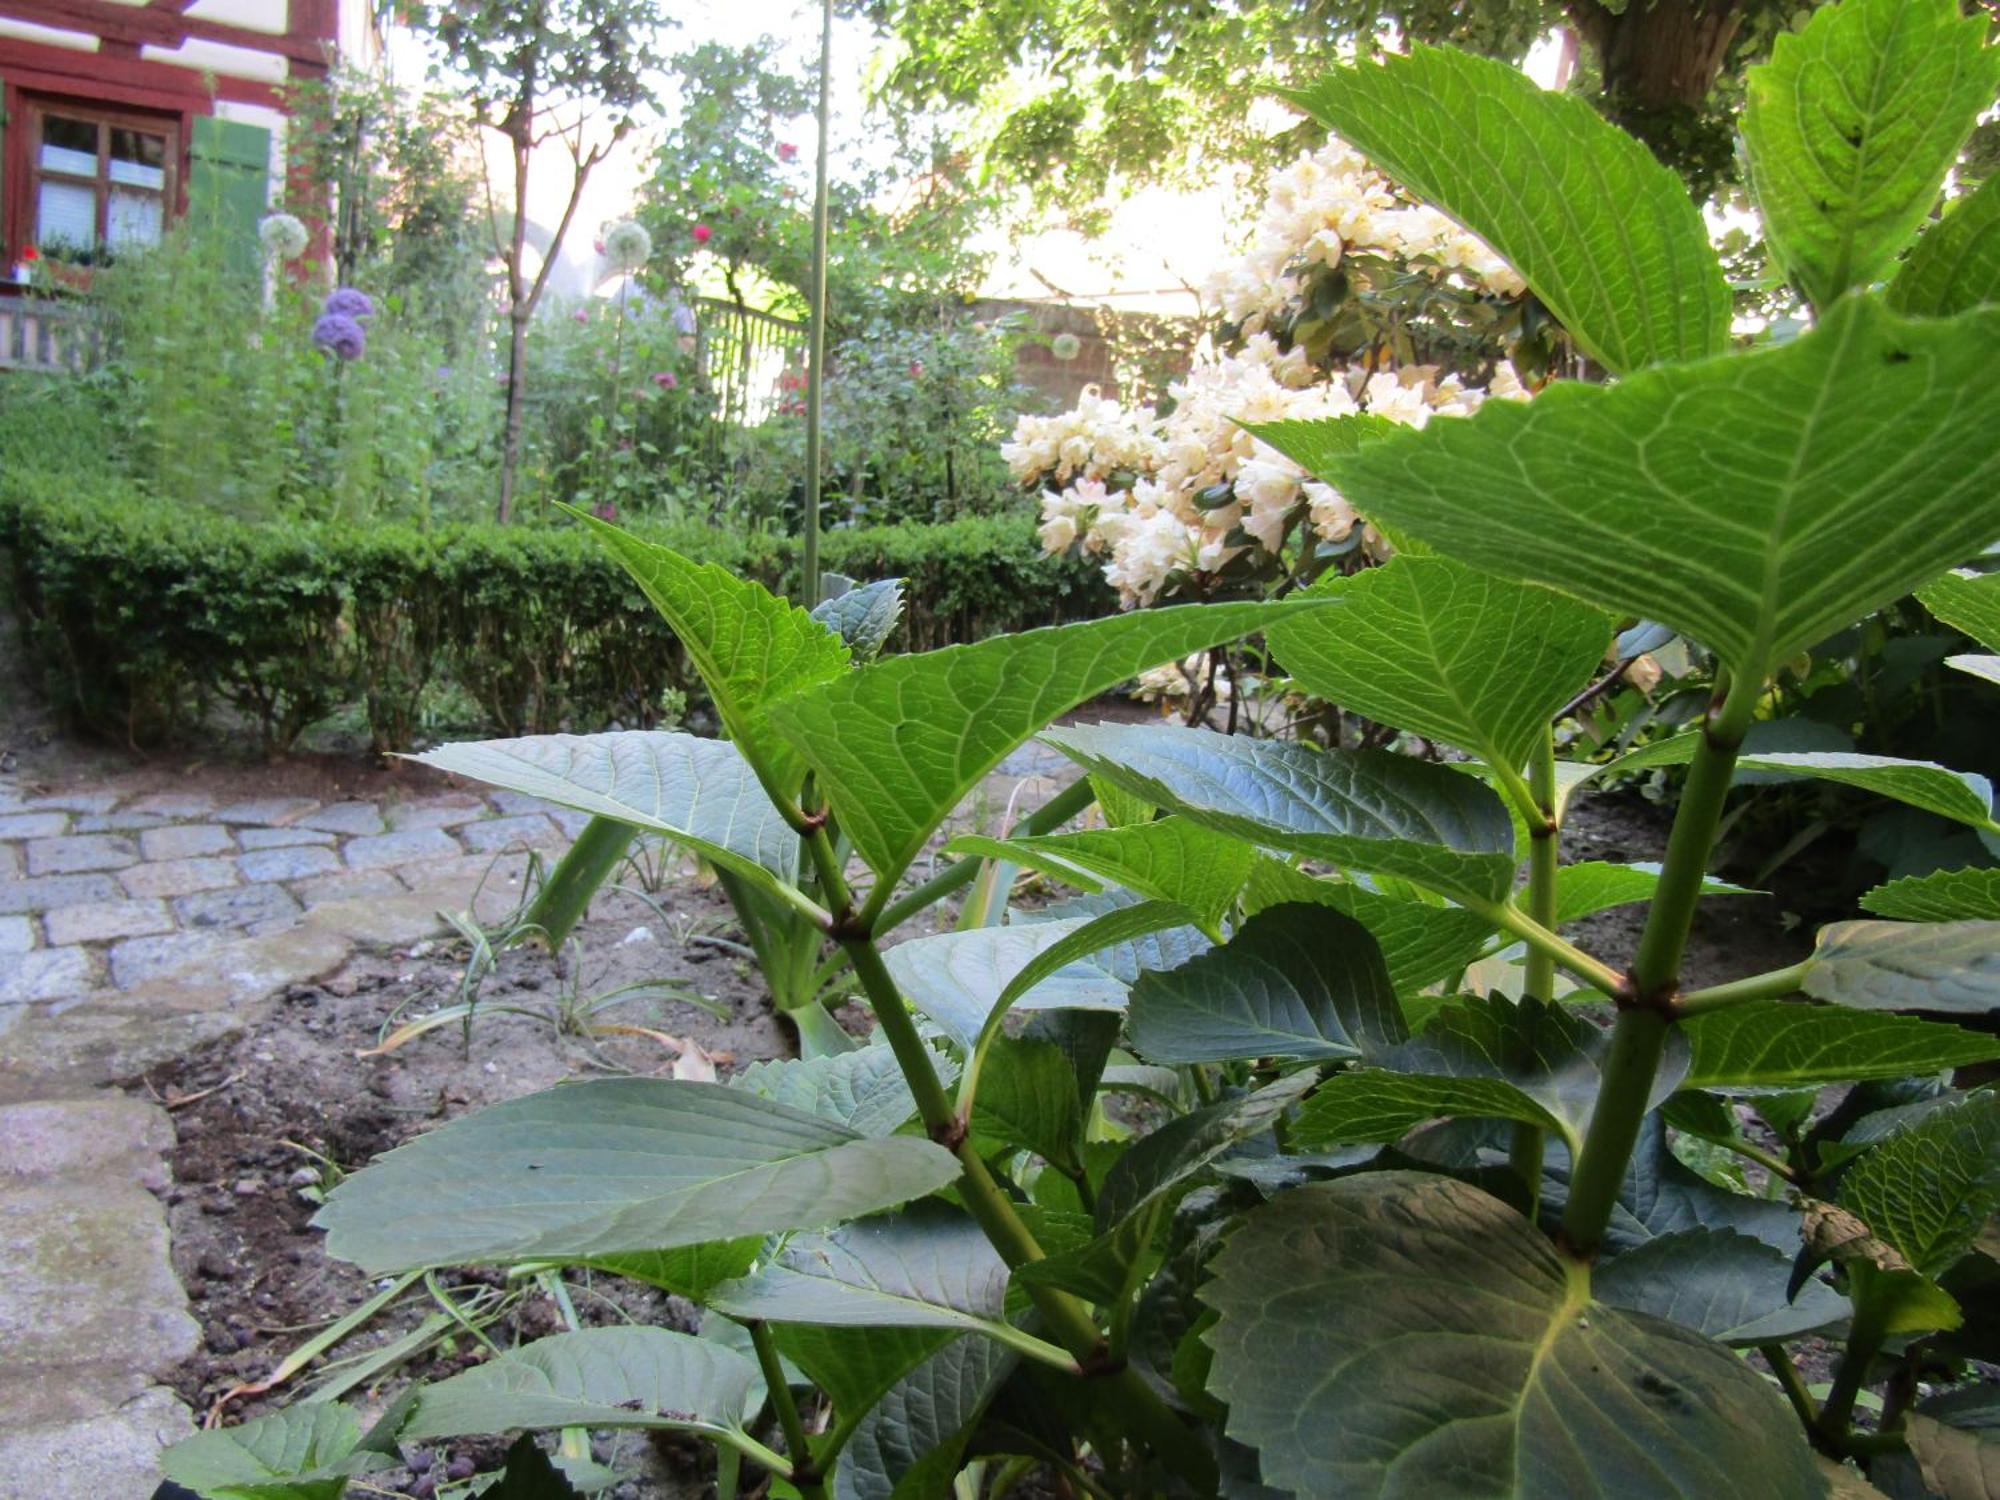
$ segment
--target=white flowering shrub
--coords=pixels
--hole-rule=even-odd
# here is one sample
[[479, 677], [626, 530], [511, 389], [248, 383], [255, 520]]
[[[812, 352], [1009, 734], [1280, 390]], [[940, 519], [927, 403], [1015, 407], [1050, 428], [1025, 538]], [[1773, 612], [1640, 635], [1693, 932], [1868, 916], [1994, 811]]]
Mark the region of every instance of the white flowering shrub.
[[1381, 547], [1344, 499], [1238, 425], [1367, 413], [1420, 427], [1436, 414], [1467, 415], [1488, 398], [1524, 398], [1527, 387], [1502, 354], [1534, 329], [1522, 282], [1489, 248], [1434, 210], [1409, 202], [1349, 148], [1334, 142], [1272, 174], [1250, 253], [1217, 273], [1208, 290], [1226, 320], [1160, 406], [1123, 407], [1091, 386], [1072, 410], [1050, 417], [1023, 415], [1002, 452], [1017, 483], [1041, 489], [1041, 537], [1051, 553], [1075, 547], [1104, 560], [1104, 573], [1127, 607], [1260, 588], [1285, 577], [1308, 576], [1353, 546]]

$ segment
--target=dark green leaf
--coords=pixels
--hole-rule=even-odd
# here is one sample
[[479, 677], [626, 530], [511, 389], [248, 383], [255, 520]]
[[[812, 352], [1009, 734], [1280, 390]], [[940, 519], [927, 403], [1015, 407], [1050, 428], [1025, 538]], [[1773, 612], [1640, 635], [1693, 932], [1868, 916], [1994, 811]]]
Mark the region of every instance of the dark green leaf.
[[1009, 1147], [1030, 1151], [1064, 1167], [1074, 1166], [1083, 1118], [1076, 1077], [1070, 1057], [1054, 1042], [1002, 1037], [991, 1042], [979, 1080], [972, 1126], [975, 1133]]
[[1618, 614], [1644, 614], [1715, 649], [1734, 672], [1761, 680], [1771, 668], [1975, 553], [2000, 533], [2000, 385], [1985, 377], [2000, 327], [2000, 309], [1979, 309], [1949, 320], [1903, 321], [1871, 297], [1842, 298], [1806, 336], [1741, 356], [1652, 369], [1610, 386], [1557, 382], [1531, 403], [1489, 402], [1473, 417], [1401, 432], [1336, 461], [1329, 477], [1363, 514], [1404, 529], [1474, 566], [1562, 589]]
[[379, 1453], [358, 1450], [361, 1426], [352, 1409], [328, 1402], [293, 1405], [238, 1426], [204, 1431], [173, 1446], [161, 1455], [161, 1469], [167, 1478], [197, 1492], [205, 1500], [339, 1500], [353, 1475], [393, 1465], [395, 1459]]
[[508, 1450], [504, 1473], [499, 1481], [480, 1492], [482, 1500], [580, 1500], [583, 1492], [572, 1485], [553, 1461], [524, 1433]]
[[1982, 110], [1993, 102], [2000, 56], [1987, 47], [1985, 19], [1964, 17], [1953, 0], [1843, 0], [1817, 10], [1802, 31], [1779, 30], [1768, 62], [1748, 70], [1741, 128], [1747, 163], [1769, 246], [1803, 292], [1821, 310], [1846, 291], [1884, 276], [1929, 213], [1948, 170]]
[[1225, 1244], [1200, 1295], [1221, 1316], [1207, 1339], [1215, 1354], [1209, 1390], [1229, 1404], [1229, 1433], [1257, 1450], [1264, 1481], [1304, 1496], [1507, 1496], [1530, 1500], [1636, 1495], [1767, 1500], [1823, 1493], [1809, 1448], [1773, 1387], [1728, 1352], [1675, 1325], [1591, 1301], [1587, 1275], [1506, 1204], [1452, 1178], [1401, 1171], [1370, 1173], [1296, 1189], [1253, 1211]]
[[1938, 577], [1918, 590], [1918, 597], [1934, 616], [1976, 640], [1989, 650], [2000, 651], [2000, 573], [1977, 574], [1967, 571], [1955, 571]]
[[1795, 1299], [1787, 1294], [1794, 1258], [1765, 1242], [1731, 1229], [1690, 1229], [1658, 1237], [1606, 1262], [1592, 1272], [1592, 1294], [1601, 1302], [1658, 1317], [1726, 1343], [1743, 1346], [1787, 1340], [1830, 1327], [1847, 1319], [1848, 1301], [1821, 1280], [1809, 1280]]
[[1484, 905], [1504, 898], [1514, 878], [1513, 831], [1505, 807], [1491, 790], [1467, 774], [1384, 752], [1313, 750], [1294, 742], [1227, 736], [1196, 729], [1102, 724], [1051, 730], [1042, 737], [1095, 774], [1208, 827], [1260, 844], [1326, 859], [1351, 869], [1393, 875]]
[[2000, 919], [2000, 868], [1939, 871], [1923, 876], [1909, 876], [1875, 888], [1861, 896], [1859, 905], [1880, 917], [1915, 922], [1939, 922]]
[[720, 1240], [656, 1251], [639, 1251], [582, 1258], [578, 1263], [655, 1285], [680, 1296], [699, 1302], [715, 1284], [743, 1275], [762, 1251], [763, 1235], [752, 1235], [730, 1240]]
[[[892, 1136], [916, 1114], [915, 1102], [891, 1048], [882, 1043], [812, 1059], [786, 1059], [757, 1062], [728, 1080], [728, 1084], [844, 1126], [866, 1136]], [[957, 1065], [950, 1059], [939, 1055], [932, 1063], [947, 1086], [956, 1077]]]
[[1922, 1010], [1981, 1014], [2000, 1006], [2000, 922], [1903, 923], [1880, 921], [1854, 921], [1829, 925], [1819, 932], [1814, 956], [1809, 960], [1801, 987], [1809, 996], [1863, 1009]]
[[897, 1383], [866, 1415], [841, 1455], [833, 1486], [834, 1500], [930, 1500], [947, 1493], [961, 1463], [965, 1445], [982, 1412], [1016, 1362], [1014, 1353], [984, 1338], [962, 1337], [938, 1351]]
[[1566, 1133], [1566, 1124], [1512, 1084], [1493, 1077], [1419, 1076], [1373, 1068], [1339, 1074], [1327, 1080], [1301, 1107], [1289, 1141], [1299, 1151], [1313, 1152], [1344, 1144], [1387, 1143], [1398, 1141], [1419, 1125], [1442, 1118], [1509, 1119], [1557, 1133]]
[[811, 611], [812, 618], [836, 634], [848, 647], [857, 661], [867, 662], [879, 653], [900, 620], [903, 609], [903, 580], [890, 578], [851, 588], [837, 596], [825, 599]]
[[1921, 1075], [2000, 1057], [2000, 1040], [1959, 1027], [1905, 1016], [1863, 1013], [1836, 1007], [1764, 999], [1686, 1018], [1680, 1028], [1693, 1054], [1684, 1088], [1744, 1088], [1787, 1087]]
[[1312, 594], [1337, 600], [1341, 607], [1280, 624], [1268, 633], [1269, 644], [1283, 668], [1311, 693], [1382, 722], [1471, 752], [1505, 774], [1519, 773], [1554, 713], [1591, 677], [1610, 639], [1610, 623], [1601, 612], [1560, 593], [1479, 573], [1444, 557], [1397, 557], [1387, 565], [1321, 583]]
[[1235, 1145], [1268, 1129], [1315, 1082], [1311, 1069], [1292, 1074], [1241, 1098], [1225, 1100], [1171, 1120], [1133, 1144], [1116, 1162], [1100, 1187], [1095, 1217], [1100, 1232], [1116, 1226], [1161, 1196], [1181, 1186]]
[[1484, 946], [1495, 929], [1486, 918], [1462, 908], [1385, 896], [1347, 880], [1315, 878], [1275, 858], [1260, 857], [1254, 865], [1242, 899], [1246, 917], [1287, 902], [1312, 902], [1346, 913], [1366, 927], [1379, 945], [1393, 987], [1399, 995], [1409, 995], [1459, 975]]
[[1943, 1500], [1996, 1500], [2000, 1495], [2000, 1387], [1988, 1382], [1941, 1394], [1918, 1404], [1905, 1423], [1911, 1449], [1919, 1464], [1925, 1481]]
[[1720, 353], [1726, 348], [1732, 302], [1703, 225], [1679, 178], [1659, 164], [1634, 137], [1607, 124], [1583, 97], [1545, 91], [1511, 65], [1454, 50], [1415, 46], [1408, 54], [1333, 70], [1313, 88], [1285, 93], [1403, 186], [1464, 224], [1509, 262], [1587, 352], [1615, 372]]
[[[1618, 864], [1595, 861], [1561, 865], [1558, 872], [1556, 926], [1561, 926], [1602, 910], [1651, 900], [1659, 882], [1660, 866], [1652, 863]], [[1718, 879], [1703, 878], [1702, 895], [1759, 894]]]
[[1147, 668], [1267, 627], [1295, 613], [1323, 607], [1309, 601], [1188, 606], [1147, 611], [1014, 634], [921, 654], [889, 657], [818, 684], [772, 708], [772, 721], [812, 767], [842, 826], [866, 861], [886, 880], [901, 874], [948, 812], [1013, 749], [1058, 716]]
[[1314, 1060], [1353, 1058], [1388, 1048], [1406, 1037], [1407, 1031], [1380, 950], [1365, 926], [1340, 912], [1324, 906], [1296, 903], [1269, 908], [1246, 921], [1227, 944], [1172, 970], [1143, 975], [1130, 993], [1129, 1012], [1133, 1050], [1158, 1064], [1200, 1063], [1269, 1057]]
[[560, 1259], [663, 1249], [836, 1221], [919, 1198], [957, 1179], [959, 1164], [943, 1147], [913, 1137], [868, 1138], [842, 1126], [724, 1085], [634, 1078], [582, 1082], [511, 1100], [454, 1120], [380, 1158], [336, 1187], [314, 1222], [328, 1230], [328, 1252], [372, 1273], [479, 1260]]

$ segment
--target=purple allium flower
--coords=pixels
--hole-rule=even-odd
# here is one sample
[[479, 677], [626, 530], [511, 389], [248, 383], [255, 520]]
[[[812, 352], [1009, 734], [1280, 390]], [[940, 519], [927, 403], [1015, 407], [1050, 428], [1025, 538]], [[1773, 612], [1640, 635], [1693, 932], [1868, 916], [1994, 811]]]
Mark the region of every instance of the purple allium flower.
[[326, 297], [323, 310], [325, 314], [345, 317], [359, 322], [371, 317], [375, 310], [372, 301], [365, 293], [350, 287], [340, 287]]
[[366, 334], [360, 323], [353, 316], [329, 311], [317, 320], [312, 331], [312, 340], [315, 345], [344, 361], [352, 361], [360, 358], [366, 350]]
[[654, 373], [651, 377], [653, 384], [661, 390], [670, 390], [676, 388], [679, 380], [673, 371], [660, 371]]

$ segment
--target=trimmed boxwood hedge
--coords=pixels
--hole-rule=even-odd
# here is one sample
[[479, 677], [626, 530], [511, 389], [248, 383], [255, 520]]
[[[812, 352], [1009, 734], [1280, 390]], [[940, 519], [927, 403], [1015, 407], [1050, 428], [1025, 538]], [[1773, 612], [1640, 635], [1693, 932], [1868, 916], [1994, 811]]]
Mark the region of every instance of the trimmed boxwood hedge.
[[[698, 699], [698, 685], [679, 643], [621, 570], [579, 528], [466, 524], [429, 529], [310, 521], [242, 522], [211, 512], [175, 511], [123, 488], [78, 495], [73, 481], [18, 473], [0, 478], [0, 546], [10, 554], [14, 610], [50, 698], [82, 725], [140, 743], [190, 734], [222, 703], [256, 723], [267, 750], [287, 749], [308, 725], [347, 705], [362, 704], [377, 748], [408, 746], [427, 690], [455, 683], [496, 734], [651, 725], [669, 688]], [[1117, 602], [1090, 564], [1042, 555], [1030, 522], [1017, 516], [833, 531], [823, 540], [824, 567], [861, 579], [898, 575], [907, 581], [908, 613], [894, 646], [923, 649], [1110, 611]], [[791, 539], [701, 527], [637, 525], [637, 533], [785, 591], [796, 582], [795, 546]]]

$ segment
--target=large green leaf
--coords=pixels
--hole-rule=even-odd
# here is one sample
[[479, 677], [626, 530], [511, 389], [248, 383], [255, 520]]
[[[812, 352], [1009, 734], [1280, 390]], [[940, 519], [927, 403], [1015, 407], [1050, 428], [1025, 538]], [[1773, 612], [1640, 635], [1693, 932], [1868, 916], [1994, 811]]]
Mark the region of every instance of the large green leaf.
[[1862, 908], [1881, 917], [1914, 922], [1946, 922], [1960, 920], [2000, 919], [2000, 867], [1938, 871], [1922, 876], [1905, 877], [1875, 888], [1858, 898]]
[[946, 853], [971, 853], [1030, 866], [1075, 882], [1075, 871], [1082, 871], [1147, 897], [1188, 907], [1204, 922], [1214, 924], [1232, 907], [1248, 875], [1256, 851], [1240, 840], [1216, 833], [1183, 817], [1172, 816], [1125, 826], [1002, 840], [963, 837], [948, 844]]
[[2000, 532], [2000, 384], [1987, 379], [1990, 351], [2000, 334], [2000, 308], [1979, 309], [1945, 321], [1903, 321], [1871, 297], [1844, 298], [1803, 338], [1747, 354], [1649, 370], [1612, 386], [1559, 382], [1531, 403], [1489, 402], [1473, 417], [1400, 432], [1335, 461], [1328, 475], [1359, 509], [1474, 565], [1566, 590], [1618, 614], [1643, 614], [1714, 648], [1734, 672], [1756, 676], [1976, 552]]
[[1138, 1140], [1117, 1159], [1100, 1188], [1094, 1219], [1100, 1232], [1113, 1228], [1161, 1196], [1179, 1188], [1234, 1146], [1266, 1131], [1316, 1081], [1312, 1070], [1301, 1070], [1240, 1098], [1228, 1099], [1175, 1118]]
[[1937, 1111], [1913, 1127], [1890, 1137], [1858, 1161], [1841, 1179], [1838, 1199], [1927, 1278], [1942, 1274], [1968, 1250], [2000, 1206], [2000, 1094], [1988, 1091], [1974, 1094], [1952, 1108]]
[[[885, 1044], [878, 1044], [813, 1059], [785, 1059], [757, 1062], [728, 1080], [728, 1084], [847, 1127], [864, 1136], [892, 1136], [917, 1113], [914, 1098], [890, 1047]], [[957, 1074], [956, 1063], [939, 1055], [933, 1065], [947, 1086]]]
[[2000, 651], [2000, 572], [1980, 574], [1964, 571], [1955, 571], [1936, 578], [1918, 591], [1918, 597], [1935, 617], [1972, 637], [1990, 650]]
[[740, 1432], [753, 1391], [762, 1384], [756, 1365], [719, 1342], [659, 1328], [632, 1325], [592, 1329], [539, 1339], [423, 1389], [413, 1414], [398, 1436], [410, 1441], [564, 1426], [653, 1428], [694, 1432], [728, 1441]]
[[1313, 694], [1389, 725], [1469, 751], [1509, 776], [1521, 770], [1554, 713], [1591, 677], [1610, 639], [1610, 622], [1601, 612], [1566, 595], [1480, 573], [1443, 557], [1396, 557], [1389, 564], [1319, 584], [1312, 593], [1339, 601], [1342, 607], [1278, 625], [1268, 633], [1269, 645], [1286, 672]]
[[1937, 1395], [1921, 1403], [1907, 1416], [1906, 1427], [1911, 1452], [1917, 1459], [1925, 1484], [1944, 1500], [2000, 1500], [2000, 1386], [1984, 1383]]
[[1913, 923], [1864, 920], [1829, 925], [1819, 932], [1814, 956], [1809, 960], [1799, 988], [1816, 998], [1864, 1009], [1939, 1011], [1978, 1014], [2000, 1007], [2000, 921]]
[[1592, 1273], [1592, 1293], [1600, 1302], [1674, 1322], [1716, 1340], [1742, 1346], [1786, 1340], [1831, 1327], [1848, 1317], [1848, 1301], [1819, 1279], [1808, 1279], [1795, 1299], [1787, 1292], [1795, 1258], [1760, 1240], [1734, 1230], [1702, 1228], [1661, 1236], [1606, 1262]]
[[800, 608], [713, 563], [698, 563], [590, 517], [581, 517], [666, 619], [702, 676], [725, 728], [752, 763], [762, 769], [779, 796], [796, 795], [803, 767], [792, 746], [770, 731], [769, 709], [775, 701], [813, 685], [845, 676], [851, 653], [840, 635]]
[[1680, 1027], [1693, 1055], [1684, 1088], [1796, 1087], [1921, 1075], [2000, 1057], [2000, 1040], [1959, 1027], [1910, 1017], [1775, 1000], [1753, 1001], [1687, 1018]]
[[929, 1327], [986, 1332], [1004, 1321], [1008, 1269], [977, 1224], [962, 1211], [942, 1203], [924, 1203], [900, 1213], [857, 1220], [825, 1232], [793, 1235], [774, 1259], [750, 1275], [711, 1290], [706, 1305], [738, 1320], [849, 1326]]
[[1632, 136], [1606, 123], [1583, 97], [1546, 91], [1508, 64], [1448, 49], [1414, 46], [1409, 54], [1332, 70], [1317, 86], [1285, 95], [1359, 150], [1397, 182], [1458, 220], [1507, 260], [1587, 352], [1615, 372], [1716, 354], [1726, 348], [1732, 301], [1703, 225], [1681, 181]]
[[1211, 731], [1160, 726], [1098, 724], [1050, 730], [1042, 738], [1099, 776], [1210, 828], [1264, 845], [1333, 861], [1354, 870], [1396, 875], [1478, 905], [1503, 900], [1512, 884], [1514, 835], [1504, 804], [1488, 787], [1465, 773], [1385, 752], [1312, 749], [1294, 742], [1220, 735]]
[[911, 1371], [959, 1335], [948, 1329], [909, 1326], [860, 1328], [831, 1325], [794, 1323], [771, 1325], [772, 1336], [782, 1354], [824, 1392], [843, 1418], [864, 1412]]
[[[1810, 778], [1851, 786], [1978, 828], [1993, 827], [1993, 790], [1987, 778], [1973, 773], [1955, 771], [1936, 763], [1840, 751], [1796, 752], [1759, 751], [1742, 753], [1737, 762], [1738, 771], [1762, 772], [1771, 779]], [[1603, 769], [1634, 770], [1656, 765], [1687, 763], [1700, 736], [1684, 735], [1659, 741]]]
[[660, 1250], [637, 1251], [582, 1257], [573, 1263], [642, 1281], [699, 1303], [713, 1285], [745, 1274], [762, 1251], [764, 1236], [754, 1234], [728, 1240], [718, 1240]]
[[[1023, 921], [911, 939], [886, 950], [883, 959], [905, 998], [962, 1049], [972, 1051], [1000, 1013], [1002, 999], [1035, 960], [1047, 953], [1074, 953], [1079, 945], [1068, 941], [1083, 932], [1090, 951], [1045, 975], [1009, 1002], [1012, 1009], [1124, 1010], [1130, 985], [1143, 969], [1171, 967], [1207, 947], [1207, 939], [1190, 927], [1160, 930], [1151, 919], [1159, 913], [1159, 903], [1142, 903], [1143, 909], [1114, 907], [1107, 913], [1034, 922]], [[1117, 923], [1127, 909], [1139, 911], [1138, 932]]]
[[1016, 1363], [1016, 1354], [989, 1340], [968, 1335], [946, 1345], [898, 1381], [865, 1415], [841, 1455], [832, 1486], [834, 1500], [929, 1500], [950, 1493], [952, 1480], [961, 1466], [965, 1447], [985, 1408]]
[[1253, 1211], [1224, 1245], [1199, 1296], [1220, 1315], [1205, 1338], [1215, 1353], [1208, 1389], [1229, 1404], [1228, 1432], [1257, 1450], [1264, 1482], [1313, 1497], [1472, 1495], [1557, 1500], [1583, 1495], [1787, 1500], [1824, 1493], [1808, 1447], [1776, 1391], [1732, 1354], [1679, 1326], [1591, 1301], [1588, 1273], [1510, 1208], [1466, 1183], [1398, 1170], [1303, 1186]]
[[1261, 856], [1254, 865], [1242, 899], [1246, 916], [1289, 902], [1309, 902], [1333, 908], [1354, 918], [1373, 935], [1382, 953], [1392, 985], [1399, 995], [1409, 995], [1459, 975], [1484, 946], [1495, 928], [1487, 918], [1463, 908], [1386, 896], [1350, 881], [1315, 877], [1274, 858]]
[[328, 1252], [374, 1273], [479, 1260], [554, 1259], [654, 1250], [833, 1222], [897, 1205], [944, 1187], [960, 1175], [956, 1159], [939, 1145], [911, 1137], [874, 1138], [739, 1089], [717, 1084], [632, 1078], [566, 1085], [502, 1103], [452, 1121], [389, 1153], [338, 1185], [314, 1221], [328, 1231]]
[[2000, 56], [1986, 46], [1986, 20], [1964, 17], [1954, 0], [1843, 0], [1818, 10], [1802, 31], [1779, 31], [1768, 62], [1748, 70], [1741, 128], [1747, 163], [1769, 246], [1803, 292], [1822, 310], [1844, 292], [1885, 275], [1935, 203], [1945, 175], [1982, 110], [1993, 102]]
[[363, 1431], [353, 1410], [332, 1402], [293, 1405], [238, 1426], [200, 1432], [166, 1450], [159, 1459], [163, 1475], [208, 1500], [336, 1500], [346, 1493], [351, 1476], [394, 1464], [393, 1457], [359, 1448]]
[[772, 708], [772, 721], [807, 761], [860, 854], [884, 879], [900, 875], [949, 811], [1012, 750], [1056, 717], [1153, 665], [1268, 627], [1293, 614], [1324, 607], [1312, 601], [1187, 606], [1149, 611], [1019, 633], [927, 653], [887, 658], [816, 685]]
[[1378, 945], [1362, 924], [1331, 908], [1297, 902], [1267, 909], [1246, 921], [1227, 943], [1175, 969], [1143, 975], [1130, 993], [1129, 1022], [1133, 1049], [1143, 1058], [1168, 1065], [1271, 1057], [1319, 1061], [1355, 1058], [1387, 1049], [1407, 1037], [1407, 1028]]
[[627, 731], [588, 736], [552, 735], [448, 744], [412, 757], [434, 768], [666, 835], [696, 850], [705, 858], [761, 885], [797, 880], [800, 841], [778, 814], [735, 744], [678, 733]]
[[[1080, 1169], [1078, 1147], [1083, 1125], [1084, 1103], [1070, 1054], [1051, 1040], [1000, 1036], [990, 1039], [979, 1079], [971, 1125], [975, 1136], [1038, 1155], [1067, 1173]], [[1055, 1011], [1046, 1015], [1080, 1014]]]
[[1925, 232], [1890, 284], [1887, 295], [1892, 307], [1909, 316], [1946, 317], [1982, 303], [2000, 300], [2000, 179], [1989, 177], [1973, 194], [1948, 204], [1942, 219]]

